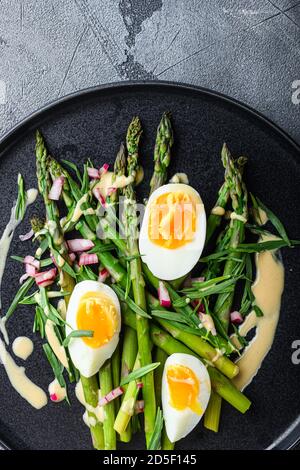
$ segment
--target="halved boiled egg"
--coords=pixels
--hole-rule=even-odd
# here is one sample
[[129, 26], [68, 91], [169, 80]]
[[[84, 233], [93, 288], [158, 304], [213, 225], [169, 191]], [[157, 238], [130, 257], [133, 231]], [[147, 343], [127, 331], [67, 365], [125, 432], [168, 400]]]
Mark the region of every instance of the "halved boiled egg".
[[118, 344], [121, 325], [121, 321], [120, 306], [118, 298], [115, 293], [109, 286], [99, 282], [90, 280], [79, 282], [75, 287], [69, 301], [66, 317], [66, 336], [73, 330], [89, 330], [93, 331], [93, 337], [75, 337], [70, 340], [69, 347], [70, 356], [75, 366], [83, 376], [89, 377], [97, 373], [106, 360], [111, 357]]
[[175, 353], [168, 357], [164, 367], [162, 382], [162, 401], [163, 413], [167, 435], [171, 442], [175, 442], [183, 438], [189, 434], [199, 422], [205, 411], [210, 397], [211, 389], [210, 379], [206, 367], [200, 360], [193, 356], [188, 354]]
[[206, 234], [206, 216], [204, 206], [199, 193], [189, 185], [183, 184], [167, 184], [154, 191], [149, 199], [144, 216], [139, 239], [139, 249], [143, 260], [154, 275], [162, 280], [173, 280], [190, 272], [199, 259], [204, 246]]

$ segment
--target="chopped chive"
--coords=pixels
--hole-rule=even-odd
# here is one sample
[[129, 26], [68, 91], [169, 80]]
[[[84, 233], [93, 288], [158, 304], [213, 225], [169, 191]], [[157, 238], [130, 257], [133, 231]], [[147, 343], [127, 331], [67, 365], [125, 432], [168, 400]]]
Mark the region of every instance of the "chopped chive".
[[160, 362], [156, 362], [137, 369], [133, 371], [126, 376], [125, 376], [121, 379], [120, 386], [123, 386], [135, 380], [139, 379], [150, 372], [156, 369], [160, 364]]
[[91, 337], [93, 337], [94, 333], [94, 331], [90, 330], [73, 330], [64, 340], [62, 344], [63, 344], [64, 347], [67, 347], [69, 344], [72, 338]]
[[[70, 160], [63, 159], [62, 161], [66, 166], [70, 168], [75, 172], [76, 176], [80, 183], [81, 185], [82, 183], [82, 177], [78, 168], [77, 165], [72, 162], [68, 161]], [[69, 183], [69, 180], [68, 181]]]
[[152, 433], [148, 447], [148, 450], [160, 450], [161, 448], [161, 435], [163, 427], [163, 423], [164, 423], [162, 412], [160, 408], [158, 406], [155, 422], [153, 433]]
[[17, 220], [23, 220], [25, 214], [26, 206], [27, 195], [25, 191], [25, 188], [23, 176], [19, 173], [18, 176], [18, 195], [16, 205], [16, 216]]
[[66, 388], [66, 384], [65, 380], [63, 376], [63, 372], [64, 368], [55, 355], [53, 351], [48, 343], [43, 344], [43, 349], [48, 360], [51, 366], [55, 376], [61, 387]]

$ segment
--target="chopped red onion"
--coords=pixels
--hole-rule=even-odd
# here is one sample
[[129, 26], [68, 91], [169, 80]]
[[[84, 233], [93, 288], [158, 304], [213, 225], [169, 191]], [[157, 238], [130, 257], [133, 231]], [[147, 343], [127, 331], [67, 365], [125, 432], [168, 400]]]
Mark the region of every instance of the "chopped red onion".
[[106, 395], [99, 400], [99, 406], [104, 406], [118, 397], [124, 393], [124, 391], [122, 387], [117, 387], [117, 388], [111, 391]]
[[90, 178], [95, 179], [99, 179], [100, 177], [99, 170], [95, 168], [88, 167], [87, 169], [88, 175]]
[[50, 190], [48, 197], [51, 200], [59, 200], [61, 194], [65, 179], [63, 176], [60, 176], [53, 181], [53, 184]]
[[138, 389], [142, 389], [143, 387], [143, 383], [141, 382], [137, 382], [137, 387]]
[[198, 314], [202, 313], [206, 313], [205, 311], [205, 307], [203, 303], [202, 304], [201, 300], [197, 299], [193, 299], [191, 302], [191, 305], [195, 308], [197, 308], [197, 312]]
[[37, 272], [36, 268], [32, 265], [30, 264], [26, 264], [25, 267], [26, 274], [31, 277], [35, 277]]
[[19, 235], [19, 238], [22, 242], [30, 239], [33, 237], [34, 233], [33, 229], [30, 230], [30, 231], [23, 235]]
[[99, 271], [98, 281], [101, 282], [103, 282], [104, 283], [109, 276], [109, 273], [107, 269], [105, 268], [104, 268]]
[[19, 282], [21, 284], [29, 277], [30, 277], [28, 273], [25, 273], [20, 277]]
[[42, 287], [45, 287], [53, 283], [55, 279], [57, 271], [57, 270], [58, 269], [54, 268], [49, 269], [49, 270], [38, 273], [35, 276], [36, 284]]
[[171, 300], [168, 291], [163, 282], [164, 281], [159, 281], [158, 295], [160, 303], [160, 305], [167, 308], [171, 307]]
[[182, 285], [182, 287], [187, 288], [191, 287], [192, 285], [192, 280], [190, 276], [187, 276], [184, 281]]
[[86, 239], [73, 239], [67, 241], [68, 248], [70, 251], [71, 252], [80, 252], [87, 251], [94, 247], [94, 243], [90, 240]]
[[94, 254], [82, 253], [79, 258], [79, 266], [86, 265], [97, 264], [98, 262], [98, 258], [96, 254]]
[[137, 400], [135, 406], [135, 413], [138, 414], [144, 412], [144, 400]]
[[72, 252], [70, 254], [69, 252], [69, 257], [71, 262], [74, 262], [76, 258], [76, 254]]
[[214, 336], [216, 336], [217, 333], [216, 330], [212, 316], [209, 314], [207, 314], [200, 312], [199, 311], [198, 315], [201, 322], [205, 329], [210, 332]]
[[230, 318], [232, 323], [237, 324], [241, 324], [243, 322], [243, 318], [239, 311], [234, 311], [230, 313]]
[[106, 200], [105, 198], [101, 193], [99, 188], [94, 188], [93, 191], [93, 193], [96, 198], [100, 203], [103, 207], [106, 207]]

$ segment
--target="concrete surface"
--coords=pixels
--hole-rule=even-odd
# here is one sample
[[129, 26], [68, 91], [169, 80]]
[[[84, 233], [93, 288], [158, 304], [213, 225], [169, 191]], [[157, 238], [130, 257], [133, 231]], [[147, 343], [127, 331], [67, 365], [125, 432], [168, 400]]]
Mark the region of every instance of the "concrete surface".
[[201, 85], [218, 90], [241, 100], [260, 110], [279, 124], [300, 142], [299, 112], [300, 106], [292, 103], [292, 92], [296, 104], [300, 99], [296, 89], [300, 87], [299, 63], [300, 57], [300, 1], [294, 0], [150, 0], [53, 0], [45, 1], [25, 0], [0, 0], [0, 136], [28, 114], [52, 100], [85, 87], [113, 81], [139, 79], [158, 79], [180, 81]]
[[99, 0], [0, 0], [0, 137], [23, 118], [46, 103], [82, 88], [113, 81], [140, 79], [182, 81], [215, 89], [245, 102], [263, 112], [286, 130], [300, 143], [300, 91], [300, 22], [300, 0], [290, 0]]

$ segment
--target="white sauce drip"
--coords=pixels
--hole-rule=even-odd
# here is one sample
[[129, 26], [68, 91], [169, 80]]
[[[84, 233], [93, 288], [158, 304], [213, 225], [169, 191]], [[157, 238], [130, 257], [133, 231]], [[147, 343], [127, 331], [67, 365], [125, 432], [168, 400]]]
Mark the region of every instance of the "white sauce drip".
[[[0, 240], [0, 310], [2, 306], [1, 299], [1, 288], [2, 280], [6, 263], [6, 261], [10, 246], [15, 230], [22, 220], [16, 220], [16, 202], [11, 209], [11, 214], [10, 219], [4, 231]], [[25, 209], [34, 202], [39, 192], [35, 189], [29, 189], [26, 194], [27, 196]], [[1, 330], [2, 334], [4, 332]], [[5, 338], [5, 332], [4, 335]]]
[[[86, 403], [83, 390], [82, 384], [80, 380], [78, 381], [76, 385], [75, 390], [75, 394], [78, 400], [86, 409], [85, 413], [83, 415], [83, 420], [87, 426], [95, 426], [97, 423], [97, 419], [100, 423], [104, 421], [104, 411], [102, 406], [93, 407], [90, 405]], [[89, 413], [93, 413], [95, 417], [92, 417], [87, 414]], [[101, 397], [101, 392], [99, 389], [99, 400]]]
[[47, 397], [44, 391], [40, 387], [35, 384], [27, 377], [25, 372], [25, 368], [17, 365], [11, 356], [6, 349], [4, 343], [0, 338], [0, 358], [3, 365], [6, 371], [8, 377], [13, 387], [30, 405], [37, 409], [41, 409], [43, 407], [47, 404]]
[[32, 353], [34, 348], [33, 343], [30, 338], [24, 336], [20, 336], [15, 339], [12, 345], [12, 349], [15, 355], [16, 356], [24, 360], [26, 360]]
[[[256, 299], [256, 303], [264, 313], [264, 317], [257, 317], [254, 311], [249, 314], [239, 329], [239, 334], [244, 337], [256, 326], [256, 334], [244, 351], [242, 355], [237, 361], [240, 370], [238, 375], [233, 380], [236, 386], [242, 390], [250, 383], [257, 373], [261, 366], [264, 359], [271, 348], [274, 338], [280, 314], [281, 298], [284, 286], [284, 268], [281, 262], [277, 259], [271, 251], [267, 251], [256, 254], [257, 277], [252, 289]], [[266, 241], [277, 238], [271, 235], [269, 236], [263, 236], [261, 240]]]
[[265, 211], [259, 207], [258, 208], [258, 217], [256, 221], [260, 226], [262, 226], [266, 224], [268, 220], [268, 217]]
[[[54, 326], [56, 325], [50, 320], [48, 318], [45, 325], [45, 333], [47, 337], [48, 342], [52, 349], [54, 353], [63, 366], [67, 369], [69, 368], [68, 360], [65, 349], [60, 343], [55, 332]], [[47, 315], [46, 311], [45, 314]]]
[[[48, 389], [49, 395], [51, 399], [53, 402], [58, 403], [62, 401], [66, 398], [66, 388], [61, 386], [56, 378], [49, 384]], [[52, 395], [52, 399], [51, 397]]]
[[187, 174], [185, 173], [177, 173], [172, 176], [172, 178], [168, 181], [171, 183], [180, 184], [178, 183], [185, 184], [189, 185], [189, 180]]
[[215, 206], [211, 211], [212, 216], [213, 215], [216, 215], [221, 217], [224, 216], [225, 212], [225, 209], [223, 207], [219, 206]]
[[108, 194], [108, 189], [113, 187], [119, 189], [121, 189], [134, 182], [134, 177], [130, 176], [121, 175], [116, 177], [114, 181], [113, 180], [114, 173], [109, 171], [104, 174], [101, 177], [99, 181], [94, 187], [95, 190], [95, 188], [99, 189], [101, 195], [106, 198]]

